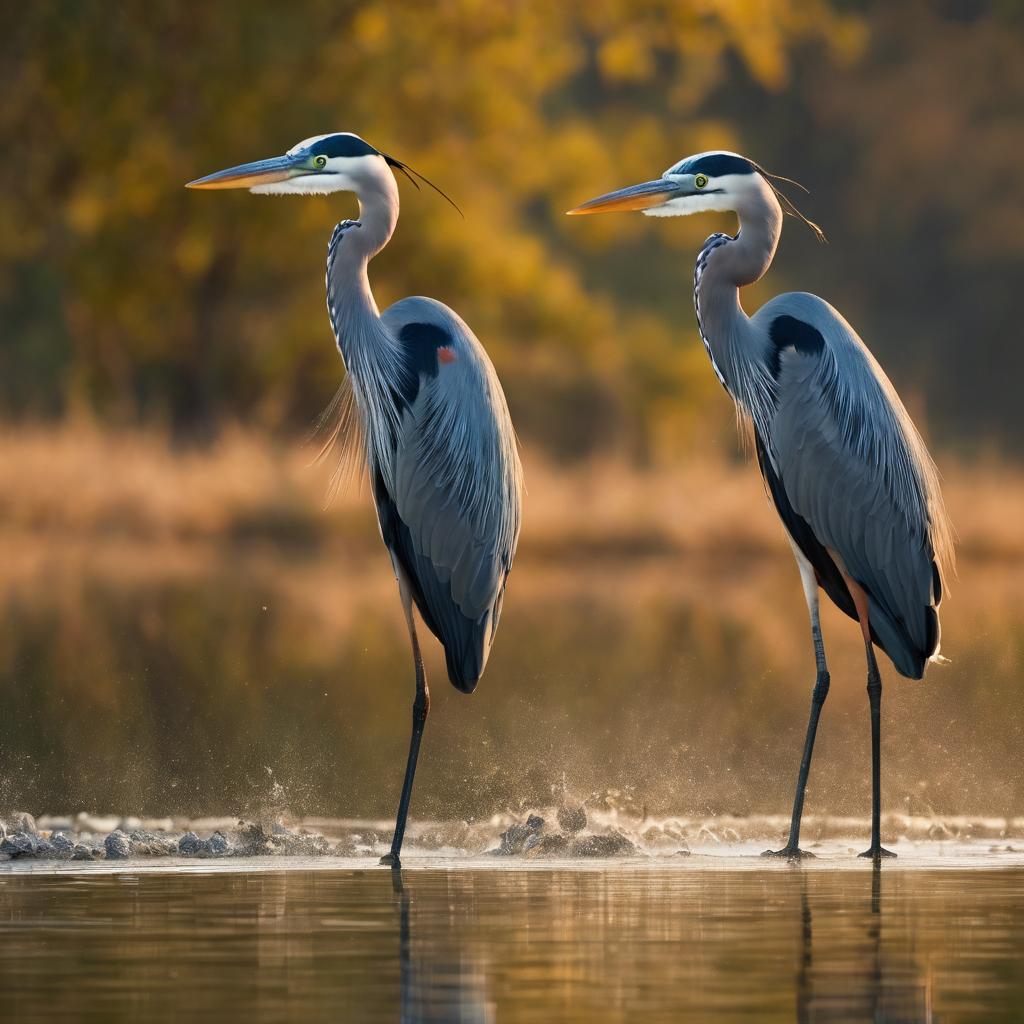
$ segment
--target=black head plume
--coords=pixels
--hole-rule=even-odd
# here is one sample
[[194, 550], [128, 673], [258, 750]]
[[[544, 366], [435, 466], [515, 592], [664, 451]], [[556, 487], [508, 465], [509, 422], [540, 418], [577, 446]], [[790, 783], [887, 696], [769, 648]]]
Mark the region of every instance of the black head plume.
[[404, 163], [384, 153], [379, 154], [384, 158], [388, 165], [401, 171], [412, 183], [419, 191], [419, 185], [415, 179], [418, 178], [432, 188], [446, 200], [465, 220], [465, 217], [460, 208], [439, 188], [423, 176]]

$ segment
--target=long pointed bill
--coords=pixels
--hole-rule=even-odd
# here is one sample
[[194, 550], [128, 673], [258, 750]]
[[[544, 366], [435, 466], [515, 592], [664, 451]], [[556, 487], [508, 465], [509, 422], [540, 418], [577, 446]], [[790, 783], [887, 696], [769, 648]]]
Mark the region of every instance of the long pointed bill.
[[188, 183], [185, 187], [200, 189], [218, 189], [249, 188], [258, 185], [281, 181], [311, 173], [304, 157], [283, 156], [245, 164], [217, 172]]
[[661, 205], [682, 194], [680, 187], [668, 179], [659, 179], [630, 187], [601, 196], [568, 211], [568, 215], [583, 215], [619, 211], [642, 210]]

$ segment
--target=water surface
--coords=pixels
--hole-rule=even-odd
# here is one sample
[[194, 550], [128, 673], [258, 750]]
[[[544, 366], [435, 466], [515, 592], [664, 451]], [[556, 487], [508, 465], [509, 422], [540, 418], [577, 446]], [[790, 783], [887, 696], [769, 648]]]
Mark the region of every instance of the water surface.
[[385, 870], [131, 872], [0, 876], [0, 978], [5, 1020], [188, 1021], [198, 1020], [405, 1021], [959, 1021], [1024, 1019], [1024, 868], [934, 871], [765, 867], [747, 860], [747, 870], [726, 870], [696, 856], [678, 865], [507, 869], [464, 865], [406, 870], [401, 880]]

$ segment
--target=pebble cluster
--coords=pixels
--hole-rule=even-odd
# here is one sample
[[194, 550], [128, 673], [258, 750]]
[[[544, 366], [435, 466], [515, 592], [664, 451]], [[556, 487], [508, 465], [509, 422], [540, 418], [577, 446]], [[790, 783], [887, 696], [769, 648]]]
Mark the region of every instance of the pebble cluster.
[[557, 810], [557, 831], [539, 815], [530, 814], [524, 823], [513, 823], [501, 836], [501, 847], [490, 852], [496, 856], [510, 856], [521, 855], [532, 858], [603, 858], [635, 853], [637, 849], [633, 842], [620, 832], [614, 831], [604, 834], [579, 835], [588, 825], [586, 810], [581, 806], [564, 805]]
[[[30, 814], [17, 814], [0, 821], [0, 860], [125, 861], [136, 858], [211, 858], [276, 856], [309, 857], [329, 856], [346, 857], [378, 856], [390, 846], [391, 831], [361, 823], [336, 822], [330, 829], [331, 838], [307, 828], [288, 829], [283, 824], [212, 819], [201, 821], [101, 817], [83, 813], [74, 818], [40, 817], [38, 824]], [[640, 852], [636, 842], [615, 825], [590, 822], [583, 806], [563, 804], [549, 820], [530, 812], [524, 820], [504, 821], [497, 848], [493, 847], [498, 826], [487, 836], [488, 828], [455, 822], [418, 836], [411, 845], [425, 844], [427, 849], [484, 852], [496, 857], [520, 857], [534, 859], [586, 859], [624, 856]]]
[[349, 856], [352, 852], [349, 844], [334, 846], [322, 835], [304, 830], [292, 831], [278, 823], [267, 826], [257, 823], [239, 821], [236, 827], [227, 831], [216, 830], [207, 838], [202, 838], [193, 830], [177, 836], [162, 829], [125, 828], [123, 820], [104, 836], [92, 829], [98, 823], [81, 814], [70, 827], [39, 830], [31, 814], [18, 814], [5, 821], [0, 820], [0, 860], [31, 859], [70, 860], [74, 861], [123, 860], [138, 857], [186, 857], [195, 858], [284, 855], [295, 856], [336, 855]]

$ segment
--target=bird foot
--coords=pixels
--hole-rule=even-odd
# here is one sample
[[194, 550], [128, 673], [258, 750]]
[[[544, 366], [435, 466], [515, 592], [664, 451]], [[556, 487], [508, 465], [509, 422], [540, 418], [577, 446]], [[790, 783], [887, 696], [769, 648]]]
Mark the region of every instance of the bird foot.
[[401, 863], [399, 855], [392, 851], [380, 858], [379, 865], [400, 869], [401, 867]]
[[790, 860], [813, 859], [817, 856], [809, 851], [802, 850], [798, 847], [788, 846], [779, 851], [766, 850], [760, 856], [767, 857], [785, 858]]
[[879, 846], [873, 846], [868, 850], [857, 855], [862, 858], [870, 858], [877, 861], [883, 858], [896, 858], [897, 854], [887, 850]]

